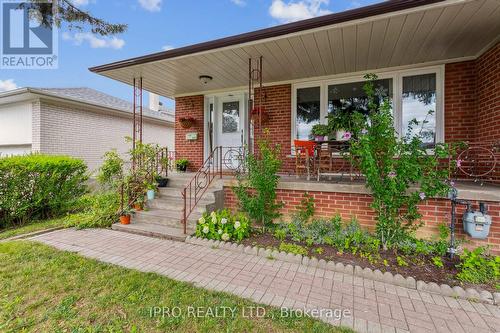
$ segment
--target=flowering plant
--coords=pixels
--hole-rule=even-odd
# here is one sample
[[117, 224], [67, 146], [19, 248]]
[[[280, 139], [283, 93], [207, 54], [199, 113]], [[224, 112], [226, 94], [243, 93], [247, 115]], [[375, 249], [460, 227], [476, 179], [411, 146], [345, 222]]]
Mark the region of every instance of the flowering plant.
[[196, 229], [196, 236], [209, 239], [227, 241], [233, 240], [239, 242], [249, 236], [250, 228], [249, 220], [243, 213], [233, 214], [225, 208], [224, 210], [215, 211], [211, 213], [204, 213], [203, 215], [198, 221]]

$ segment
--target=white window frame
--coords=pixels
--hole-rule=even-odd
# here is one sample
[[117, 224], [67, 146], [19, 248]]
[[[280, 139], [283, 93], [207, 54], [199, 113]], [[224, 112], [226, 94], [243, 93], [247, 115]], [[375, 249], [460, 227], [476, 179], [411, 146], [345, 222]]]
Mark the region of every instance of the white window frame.
[[[436, 74], [436, 143], [444, 143], [444, 65], [427, 67], [404, 69], [406, 70], [389, 71], [377, 73], [379, 79], [392, 79], [393, 85], [393, 96], [392, 100], [393, 104], [395, 130], [400, 134], [402, 133], [402, 93], [403, 77], [416, 75], [431, 74]], [[331, 85], [364, 81], [363, 75], [359, 75], [345, 76], [319, 80], [292, 84], [292, 104], [291, 135], [292, 155], [294, 152], [294, 141], [296, 137], [297, 130], [296, 126], [297, 106], [297, 90], [303, 88], [320, 87], [320, 123], [326, 123], [326, 119], [328, 104], [328, 86]]]

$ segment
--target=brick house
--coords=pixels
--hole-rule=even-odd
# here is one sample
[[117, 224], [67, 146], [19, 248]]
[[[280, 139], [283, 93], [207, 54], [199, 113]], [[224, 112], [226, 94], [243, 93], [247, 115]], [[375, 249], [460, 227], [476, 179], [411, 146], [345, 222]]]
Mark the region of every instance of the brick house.
[[[22, 88], [0, 93], [0, 155], [15, 155], [36, 152], [68, 155], [83, 159], [91, 171], [98, 168], [105, 152], [116, 148], [120, 153], [124, 153], [131, 148], [125, 141], [125, 136], [130, 133], [132, 112], [132, 104], [123, 100], [89, 88]], [[174, 149], [174, 124], [173, 113], [159, 112], [157, 108], [144, 110], [144, 118], [145, 142], [157, 143], [172, 150]]]
[[[134, 77], [141, 76], [146, 90], [174, 98], [176, 103], [175, 148], [177, 155], [189, 159], [192, 172], [198, 170], [216, 147], [250, 146], [261, 137], [263, 128], [269, 129], [273, 142], [282, 145], [283, 177], [278, 190], [278, 199], [285, 203], [284, 214], [293, 212], [305, 191], [315, 197], [318, 215], [329, 216], [339, 212], [344, 218], [357, 217], [366, 228], [374, 227], [374, 214], [370, 207], [370, 195], [363, 184], [350, 182], [309, 181], [288, 176], [295, 172], [294, 140], [310, 138], [312, 125], [326, 122], [325, 117], [342, 102], [363, 100], [362, 85], [364, 73], [377, 73], [379, 80], [376, 86], [390, 96], [393, 104], [395, 126], [399, 133], [404, 133], [410, 120], [414, 118], [422, 119], [430, 108], [435, 112], [427, 126], [429, 144], [440, 142], [466, 141], [492, 152], [485, 163], [491, 167], [486, 175], [455, 175], [464, 180], [458, 186], [460, 198], [471, 200], [477, 209], [478, 202], [486, 202], [494, 221], [489, 236], [483, 241], [471, 240], [473, 244], [490, 244], [496, 252], [500, 251], [500, 164], [493, 164], [499, 153], [494, 146], [500, 139], [500, 2], [493, 0], [458, 1], [454, 0], [396, 0], [274, 27], [95, 67], [91, 71], [132, 85]], [[450, 220], [450, 200], [435, 197], [422, 204], [424, 227], [419, 231], [428, 237], [436, 233], [438, 224]], [[260, 125], [250, 119], [249, 105], [259, 105], [268, 115], [267, 121]], [[237, 206], [230, 179], [225, 181], [225, 206], [233, 208]], [[254, 82], [259, 60], [262, 64], [262, 89]], [[194, 120], [194, 125], [187, 129], [180, 126], [180, 119], [189, 117]], [[425, 103], [416, 96], [424, 92], [428, 98]]]

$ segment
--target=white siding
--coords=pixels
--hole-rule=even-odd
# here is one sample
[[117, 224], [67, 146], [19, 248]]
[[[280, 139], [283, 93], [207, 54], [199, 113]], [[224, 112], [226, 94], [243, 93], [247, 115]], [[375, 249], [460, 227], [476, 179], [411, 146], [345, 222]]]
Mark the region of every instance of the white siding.
[[[87, 164], [90, 170], [96, 170], [102, 161], [102, 155], [113, 148], [124, 154], [130, 147], [125, 141], [124, 137], [132, 135], [132, 118], [101, 112], [92, 111], [85, 108], [45, 101], [41, 101], [40, 110], [40, 139], [39, 150], [44, 153], [69, 155], [83, 159]], [[170, 126], [145, 120], [143, 135], [144, 142], [154, 143], [174, 149], [174, 128]]]

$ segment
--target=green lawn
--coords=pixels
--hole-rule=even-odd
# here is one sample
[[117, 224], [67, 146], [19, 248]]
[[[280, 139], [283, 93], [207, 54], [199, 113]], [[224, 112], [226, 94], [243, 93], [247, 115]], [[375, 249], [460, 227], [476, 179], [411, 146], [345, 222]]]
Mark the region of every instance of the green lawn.
[[[170, 332], [174, 331], [187, 332], [349, 332], [309, 318], [280, 318], [278, 309], [266, 308], [266, 318], [242, 318], [240, 309], [235, 317], [215, 318], [211, 317], [195, 318], [186, 316], [187, 307], [234, 307], [238, 309], [256, 305], [250, 302], [225, 293], [211, 292], [152, 273], [145, 273], [99, 262], [67, 252], [62, 252], [41, 244], [25, 241], [0, 242], [0, 332]], [[153, 307], [180, 308], [185, 314], [178, 317], [152, 317], [149, 310]]]
[[33, 232], [52, 228], [57, 227], [61, 227], [65, 225], [67, 218], [66, 217], [62, 218], [54, 219], [47, 220], [33, 221], [26, 224], [22, 226], [17, 227], [13, 227], [5, 229], [0, 229], [0, 240], [24, 234]]

